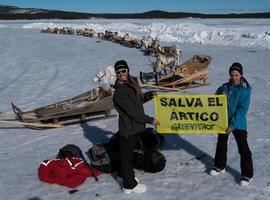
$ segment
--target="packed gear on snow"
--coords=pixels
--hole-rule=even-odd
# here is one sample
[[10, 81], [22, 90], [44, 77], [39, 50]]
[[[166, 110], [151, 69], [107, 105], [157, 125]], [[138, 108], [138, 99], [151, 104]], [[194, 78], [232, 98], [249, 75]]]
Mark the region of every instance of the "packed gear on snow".
[[65, 147], [60, 148], [58, 154], [57, 153], [57, 158], [62, 159], [62, 158], [71, 157], [82, 158], [85, 163], [87, 163], [81, 149], [77, 146], [74, 144], [68, 144], [64, 146]]
[[159, 172], [163, 170], [165, 166], [166, 162], [164, 155], [157, 150], [151, 150], [147, 149], [143, 150], [136, 149], [134, 152], [134, 166], [136, 169], [140, 169], [146, 172], [153, 173]]
[[[161, 148], [165, 143], [166, 142], [164, 136], [156, 132], [156, 130], [152, 128], [146, 128], [144, 132], [139, 135], [137, 146], [136, 148], [140, 149], [144, 148], [143, 149], [157, 150]], [[109, 139], [108, 146], [114, 151], [119, 151], [119, 133], [115, 133], [117, 134], [114, 134], [110, 140]]]
[[156, 132], [155, 129], [151, 128], [147, 128], [144, 133], [141, 134], [138, 140], [137, 148], [134, 151], [134, 167], [138, 169], [140, 169], [146, 172], [155, 173], [163, 170], [165, 166], [166, 162], [164, 155], [160, 152], [157, 150], [159, 149], [165, 144], [165, 140], [164, 136]]
[[165, 143], [166, 142], [164, 136], [158, 133], [155, 129], [151, 128], [146, 128], [146, 129], [140, 136], [138, 142], [139, 140], [139, 145], [142, 145], [142, 147], [140, 148], [152, 150], [157, 150], [161, 148]]
[[91, 158], [91, 163], [92, 167], [94, 167], [102, 171], [102, 172], [107, 174], [113, 172], [114, 170], [109, 154], [111, 152], [107, 150], [109, 149], [106, 149], [107, 144], [103, 144], [99, 143], [100, 144], [96, 144], [88, 150], [88, 152]]
[[[144, 170], [145, 172], [149, 172], [153, 173], [161, 171], [165, 166], [166, 160], [163, 154], [157, 150], [165, 144], [165, 140], [164, 136], [159, 134], [152, 128], [146, 128], [145, 132], [141, 133], [138, 139], [138, 142], [134, 151], [134, 167], [138, 169]], [[89, 154], [92, 156], [91, 165], [99, 169], [104, 173], [111, 173], [118, 170], [120, 161], [119, 142], [119, 136], [117, 132], [110, 140], [107, 144], [97, 144], [89, 149]]]
[[97, 176], [101, 174], [101, 173], [102, 172], [95, 168], [90, 167], [84, 162], [82, 158], [71, 157], [67, 157], [67, 158], [60, 159], [44, 160], [40, 165], [38, 171], [38, 175], [40, 180], [47, 183], [56, 184], [62, 185], [70, 188], [74, 188], [78, 186], [83, 183], [86, 179], [86, 178], [94, 175]]
[[[81, 149], [77, 146], [74, 144], [68, 144], [64, 146], [65, 147], [60, 148], [58, 153], [57, 156], [58, 159], [61, 159], [70, 157], [81, 158], [88, 167], [90, 167], [90, 166], [86, 160], [83, 154]], [[97, 176], [96, 174], [92, 174], [94, 177], [97, 182], [98, 180]]]

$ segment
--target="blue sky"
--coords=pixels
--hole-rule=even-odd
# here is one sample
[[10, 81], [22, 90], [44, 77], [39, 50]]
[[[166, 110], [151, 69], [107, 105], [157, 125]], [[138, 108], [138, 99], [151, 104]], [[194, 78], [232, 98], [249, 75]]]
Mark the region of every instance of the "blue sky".
[[143, 12], [151, 10], [159, 10], [175, 12], [189, 12], [212, 13], [231, 13], [254, 12], [270, 12], [270, 0], [0, 0], [0, 5], [11, 5], [26, 8], [36, 8], [53, 9], [69, 11], [87, 12], [94, 13], [122, 13]]

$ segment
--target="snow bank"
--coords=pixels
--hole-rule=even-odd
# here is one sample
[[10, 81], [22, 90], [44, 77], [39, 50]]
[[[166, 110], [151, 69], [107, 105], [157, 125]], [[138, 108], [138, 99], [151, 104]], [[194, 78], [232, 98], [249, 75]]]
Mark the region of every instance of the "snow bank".
[[[121, 35], [128, 32], [135, 36], [140, 38], [144, 35], [150, 35], [154, 37], [158, 37], [161, 42], [172, 43], [191, 43], [202, 44], [223, 45], [228, 46], [249, 47], [270, 50], [270, 20], [263, 19], [255, 19], [247, 20], [239, 19], [223, 20], [219, 19], [205, 20], [200, 19], [172, 20], [120, 20], [103, 20], [93, 19], [91, 20], [80, 20], [80, 23], [75, 23], [71, 21], [58, 21], [38, 22], [23, 24], [21, 28], [28, 29], [43, 29], [49, 27], [60, 27], [83, 28], [81, 27], [91, 28], [98, 32], [102, 32], [106, 30], [118, 31]], [[248, 25], [246, 21], [250, 22]]]

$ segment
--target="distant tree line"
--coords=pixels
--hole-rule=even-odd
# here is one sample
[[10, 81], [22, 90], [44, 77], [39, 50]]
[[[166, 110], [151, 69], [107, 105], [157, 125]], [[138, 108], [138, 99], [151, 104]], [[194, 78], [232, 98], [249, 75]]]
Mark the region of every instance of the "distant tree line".
[[[124, 13], [118, 14], [110, 13], [98, 14], [90, 13], [68, 12], [64, 11], [52, 10], [36, 9], [37, 12], [35, 12], [35, 9], [27, 9], [18, 8], [13, 6], [0, 6], [0, 19], [6, 20], [25, 19], [85, 19], [94, 18], [117, 19], [142, 19], [165, 18], [173, 19], [180, 18], [270, 18], [270, 12], [258, 13], [252, 13], [230, 14], [206, 14], [196, 13], [174, 12], [168, 12], [156, 10], [142, 13]], [[14, 11], [21, 11], [26, 10], [25, 12], [21, 12], [19, 13]]]

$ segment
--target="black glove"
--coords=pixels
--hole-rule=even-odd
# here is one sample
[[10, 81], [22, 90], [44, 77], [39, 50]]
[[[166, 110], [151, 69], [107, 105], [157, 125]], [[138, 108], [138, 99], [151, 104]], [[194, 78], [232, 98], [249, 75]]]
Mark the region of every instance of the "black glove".
[[156, 91], [151, 91], [144, 93], [144, 102], [146, 102], [154, 98], [154, 95], [156, 95]]

